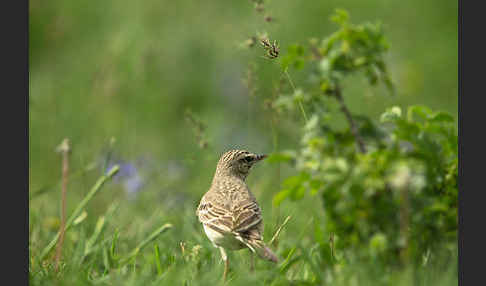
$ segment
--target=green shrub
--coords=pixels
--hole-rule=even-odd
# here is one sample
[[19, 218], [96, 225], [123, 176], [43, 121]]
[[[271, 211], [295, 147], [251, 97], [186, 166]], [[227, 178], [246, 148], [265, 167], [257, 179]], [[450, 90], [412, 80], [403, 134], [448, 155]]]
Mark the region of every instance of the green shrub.
[[[298, 173], [283, 181], [283, 188], [274, 198], [274, 204], [279, 205], [284, 199], [299, 200], [307, 193], [321, 196], [325, 215], [325, 232], [335, 234], [338, 239], [336, 245], [339, 250], [366, 250], [355, 252], [361, 255], [379, 257], [383, 262], [408, 261], [420, 262], [425, 253], [444, 242], [455, 243], [457, 234], [457, 177], [458, 171], [457, 134], [453, 117], [443, 112], [434, 112], [423, 106], [410, 106], [403, 115], [401, 108], [396, 106], [390, 108], [383, 113], [378, 124], [370, 118], [352, 115], [344, 101], [342, 86], [342, 81], [351, 74], [363, 74], [371, 86], [382, 82], [391, 93], [394, 88], [384, 60], [384, 54], [388, 48], [381, 26], [376, 24], [351, 25], [346, 11], [339, 10], [331, 19], [341, 27], [337, 31], [321, 41], [313, 39], [308, 47], [293, 44], [282, 58], [281, 63], [285, 73], [290, 66], [299, 69], [310, 65], [308, 76], [313, 85], [305, 90], [296, 86], [292, 95], [281, 94], [273, 102], [272, 107], [284, 114], [302, 112], [307, 120], [301, 134], [300, 148], [272, 155], [269, 160], [275, 162], [289, 162]], [[337, 129], [331, 116], [332, 102], [337, 103], [349, 123], [349, 129], [342, 131]]]

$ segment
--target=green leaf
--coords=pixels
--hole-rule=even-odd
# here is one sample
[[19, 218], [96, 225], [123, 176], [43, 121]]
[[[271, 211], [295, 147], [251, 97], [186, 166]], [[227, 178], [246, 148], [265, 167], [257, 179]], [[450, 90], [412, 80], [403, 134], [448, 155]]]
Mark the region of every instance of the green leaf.
[[298, 175], [292, 176], [284, 180], [283, 185], [287, 187], [288, 188], [294, 188], [298, 186], [310, 178], [309, 174], [305, 173], [306, 172], [302, 172]]
[[367, 61], [366, 57], [359, 57], [355, 59], [354, 60], [353, 62], [356, 67], [359, 67], [366, 64], [367, 62]]
[[292, 62], [292, 56], [287, 54], [287, 55], [281, 57], [281, 62], [280, 60], [281, 65], [281, 69], [284, 70], [288, 69], [288, 68]]
[[276, 194], [273, 198], [273, 202], [272, 202], [274, 206], [279, 206], [281, 203], [283, 201], [290, 196], [291, 192], [292, 191], [288, 189], [284, 189]]
[[321, 222], [317, 217], [314, 222], [314, 239], [319, 243], [322, 245], [326, 243], [326, 240], [324, 236], [324, 233], [321, 226]]
[[428, 207], [428, 210], [434, 212], [446, 212], [448, 210], [448, 206], [446, 204], [436, 201], [438, 202], [433, 203], [432, 205]]
[[388, 240], [386, 236], [382, 233], [375, 233], [371, 238], [369, 244], [370, 251], [371, 251], [373, 255], [377, 255], [384, 252], [387, 249], [388, 245]]
[[442, 123], [446, 123], [444, 122], [450, 123], [454, 122], [454, 118], [450, 114], [443, 112], [438, 112], [436, 113], [430, 117], [430, 121], [433, 122]]
[[407, 113], [407, 119], [410, 121], [414, 121], [414, 115], [417, 115], [424, 120], [428, 120], [427, 119], [432, 113], [432, 112], [428, 107], [420, 105], [409, 106]]
[[382, 80], [386, 87], [389, 93], [393, 96], [397, 93], [396, 92], [395, 86], [392, 81], [389, 75], [387, 74], [382, 74]]
[[306, 189], [305, 186], [301, 185], [297, 187], [292, 189], [291, 191], [291, 195], [290, 196], [291, 200], [296, 201], [301, 199], [304, 197]]
[[323, 184], [321, 181], [317, 180], [310, 180], [309, 185], [311, 189], [310, 190], [311, 195], [313, 195], [317, 194]]
[[298, 70], [302, 70], [305, 66], [305, 60], [304, 60], [300, 58], [294, 61], [294, 65], [292, 66]]
[[288, 198], [292, 199], [293, 201], [301, 199], [305, 194], [306, 188], [303, 184], [311, 178], [308, 173], [303, 172], [298, 175], [289, 177], [290, 178], [285, 179], [283, 183], [284, 189], [275, 195], [273, 199], [273, 204], [276, 206], [280, 205], [282, 201]]
[[298, 44], [293, 44], [289, 46], [289, 54], [292, 54], [294, 56], [303, 56], [304, 54], [304, 47], [302, 45]]
[[349, 19], [349, 15], [347, 11], [342, 9], [336, 9], [335, 12], [335, 14], [331, 16], [331, 21], [336, 23], [342, 26], [343, 25], [347, 23]]
[[418, 136], [420, 132], [420, 128], [416, 123], [404, 121], [405, 120], [401, 120], [396, 122], [398, 128], [395, 132], [398, 137], [403, 140], [408, 140], [412, 142], [415, 142], [418, 138]]
[[329, 90], [330, 86], [329, 81], [326, 80], [322, 82], [320, 86], [320, 90], [324, 93], [327, 93]]

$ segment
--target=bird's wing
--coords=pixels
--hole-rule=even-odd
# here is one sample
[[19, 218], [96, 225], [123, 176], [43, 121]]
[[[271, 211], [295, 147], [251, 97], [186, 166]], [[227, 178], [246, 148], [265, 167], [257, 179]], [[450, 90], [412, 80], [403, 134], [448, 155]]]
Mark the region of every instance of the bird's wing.
[[261, 210], [255, 199], [251, 197], [241, 200], [235, 200], [236, 204], [230, 207], [226, 205], [217, 205], [217, 200], [211, 199], [211, 196], [204, 196], [199, 205], [196, 212], [200, 222], [212, 229], [221, 233], [231, 233], [240, 241], [248, 247], [251, 251], [257, 253], [260, 257], [277, 263], [277, 257], [265, 244], [262, 237], [263, 227]]
[[254, 227], [259, 225], [262, 221], [261, 211], [256, 201], [250, 199], [238, 201], [237, 205], [232, 205], [231, 209], [216, 204], [215, 200], [210, 200], [203, 197], [197, 210], [197, 215], [200, 222], [220, 232], [229, 232], [238, 233], [245, 232]]
[[233, 225], [233, 231], [238, 232], [245, 232], [262, 223], [262, 219], [261, 210], [258, 204], [255, 200], [248, 199], [246, 200], [240, 201], [233, 211], [234, 224]]
[[197, 215], [200, 222], [206, 225], [219, 232], [231, 232], [233, 223], [232, 220], [231, 212], [225, 208], [214, 203], [208, 200], [203, 197], [197, 209]]
[[250, 198], [249, 200], [241, 202], [237, 211], [234, 211], [234, 216], [236, 219], [236, 227], [234, 228], [235, 238], [237, 239], [247, 246], [250, 250], [262, 258], [277, 263], [278, 259], [276, 255], [266, 245], [263, 240], [263, 228], [262, 217], [260, 208], [254, 198]]

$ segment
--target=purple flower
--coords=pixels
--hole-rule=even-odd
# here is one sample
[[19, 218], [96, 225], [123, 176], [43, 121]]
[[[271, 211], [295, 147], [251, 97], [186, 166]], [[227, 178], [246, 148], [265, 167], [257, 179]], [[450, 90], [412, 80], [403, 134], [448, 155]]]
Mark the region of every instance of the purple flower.
[[116, 183], [122, 184], [125, 190], [128, 194], [133, 195], [139, 192], [144, 185], [145, 182], [140, 174], [139, 170], [136, 165], [131, 163], [119, 160], [117, 161], [108, 163], [105, 173], [106, 174], [114, 165], [118, 165], [120, 169], [117, 174], [113, 177], [113, 181]]
[[128, 194], [135, 194], [143, 187], [144, 183], [143, 179], [141, 177], [137, 172], [136, 174], [125, 179], [123, 183], [125, 190]]

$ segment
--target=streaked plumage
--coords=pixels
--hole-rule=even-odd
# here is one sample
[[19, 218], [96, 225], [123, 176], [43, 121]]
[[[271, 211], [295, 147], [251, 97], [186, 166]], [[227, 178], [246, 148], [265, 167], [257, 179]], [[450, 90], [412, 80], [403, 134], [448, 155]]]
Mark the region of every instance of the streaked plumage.
[[277, 262], [277, 258], [267, 246], [263, 243], [263, 223], [261, 210], [254, 196], [246, 185], [245, 180], [250, 170], [253, 165], [266, 157], [265, 155], [256, 155], [244, 150], [232, 150], [223, 154], [218, 163], [216, 170], [210, 189], [202, 198], [196, 212], [200, 222], [202, 223], [206, 234], [215, 247], [219, 248], [225, 264], [225, 277], [227, 270], [227, 258], [225, 250], [236, 250], [248, 248], [262, 258], [270, 261]]

